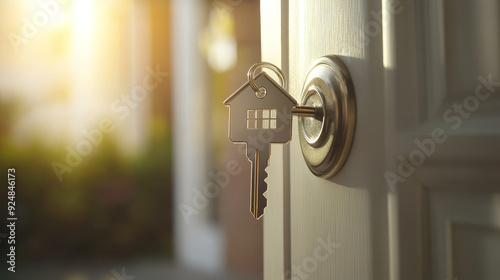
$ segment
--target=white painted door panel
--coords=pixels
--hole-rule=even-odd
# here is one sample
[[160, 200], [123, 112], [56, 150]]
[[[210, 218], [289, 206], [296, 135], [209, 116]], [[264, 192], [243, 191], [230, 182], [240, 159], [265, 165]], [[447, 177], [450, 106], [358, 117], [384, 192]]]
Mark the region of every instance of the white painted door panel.
[[[313, 61], [323, 55], [334, 54], [341, 56], [347, 65], [355, 85], [357, 104], [357, 121], [354, 142], [350, 155], [342, 171], [330, 181], [316, 177], [309, 172], [303, 159], [297, 136], [290, 146], [291, 202], [291, 259], [293, 276], [312, 279], [388, 279], [387, 222], [387, 206], [383, 180], [379, 177], [383, 170], [384, 146], [384, 105], [381, 88], [382, 75], [381, 62], [381, 36], [369, 38], [364, 35], [364, 27], [369, 17], [369, 10], [381, 10], [380, 3], [364, 1], [290, 1], [289, 55], [290, 91], [299, 101], [304, 79]], [[338, 245], [324, 262], [314, 255], [315, 248], [319, 245], [318, 239], [329, 239]]]
[[[486, 1], [414, 1], [391, 21], [387, 28], [391, 35], [384, 45], [384, 60], [390, 62], [386, 66], [386, 96], [389, 105], [387, 122], [391, 123], [387, 136], [387, 169], [403, 179], [396, 186], [393, 217], [393, 223], [398, 241], [390, 240], [394, 244], [393, 258], [399, 279], [499, 279], [500, 250], [494, 250], [499, 247], [500, 183], [500, 82], [500, 58], [499, 51], [500, 2], [496, 0]], [[407, 160], [415, 170], [404, 174], [398, 170], [403, 164], [401, 159]]]
[[289, 146], [273, 147], [270, 169], [269, 205], [264, 222], [265, 279], [399, 279], [403, 280], [500, 279], [500, 138], [500, 1], [437, 0], [417, 1], [325, 0], [291, 1], [267, 0], [261, 2], [263, 60], [279, 64], [289, 76], [290, 93], [298, 100], [306, 73], [314, 60], [324, 55], [338, 54], [347, 65], [355, 85], [357, 104], [357, 126], [351, 153], [342, 171], [330, 181], [315, 177], [307, 168], [300, 151], [296, 119], [294, 123], [293, 139]]
[[[382, 176], [384, 157], [384, 114], [381, 88], [383, 75], [381, 51], [382, 36], [364, 37], [364, 26], [371, 10], [381, 10], [380, 4], [374, 6], [366, 1], [289, 1], [273, 11], [278, 14], [287, 14], [289, 28], [282, 28], [281, 32], [287, 33], [288, 41], [280, 43], [287, 46], [283, 58], [287, 60], [287, 71], [290, 82], [290, 93], [299, 101], [303, 81], [313, 61], [323, 55], [336, 54], [344, 58], [356, 86], [358, 117], [355, 139], [351, 154], [343, 170], [332, 180], [319, 179], [309, 171], [303, 159], [299, 145], [295, 119], [294, 138], [289, 147], [285, 147], [285, 154], [289, 153], [289, 185], [284, 184], [284, 188], [290, 188], [290, 240], [287, 244], [287, 232], [283, 233], [285, 238], [279, 238], [281, 224], [268, 215], [276, 205], [284, 205], [278, 201], [283, 193], [272, 186], [273, 190], [268, 192], [270, 199], [265, 219], [265, 248], [266, 252], [265, 273], [267, 279], [285, 274], [294, 279], [370, 279], [374, 276], [388, 279], [387, 208], [385, 183]], [[285, 242], [284, 246], [291, 246], [291, 259], [287, 269], [286, 254], [282, 254], [285, 261], [279, 262], [266, 256], [277, 253], [274, 249], [280, 248], [281, 242]], [[267, 29], [264, 25], [268, 18], [263, 17], [263, 60], [278, 60], [276, 56], [266, 56], [276, 45], [265, 41]], [[261, 2], [263, 12], [272, 6], [271, 1]], [[273, 244], [266, 241], [273, 239]], [[323, 245], [330, 242], [330, 247]], [[282, 214], [287, 215], [285, 208]], [[271, 169], [276, 167], [271, 163]]]

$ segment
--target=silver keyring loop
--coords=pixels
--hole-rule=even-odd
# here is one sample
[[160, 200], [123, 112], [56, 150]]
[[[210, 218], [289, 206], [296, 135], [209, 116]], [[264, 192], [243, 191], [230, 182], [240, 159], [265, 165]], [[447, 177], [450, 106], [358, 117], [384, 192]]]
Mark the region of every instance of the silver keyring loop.
[[258, 87], [255, 82], [255, 72], [260, 68], [267, 68], [271, 70], [277, 74], [280, 80], [281, 85], [286, 91], [287, 85], [287, 83], [286, 78], [283, 72], [280, 68], [273, 64], [268, 62], [260, 62], [251, 66], [247, 74], [248, 80], [249, 83], [251, 87], [255, 92], [258, 97], [261, 96], [261, 98], [265, 96], [267, 90], [263, 87]]

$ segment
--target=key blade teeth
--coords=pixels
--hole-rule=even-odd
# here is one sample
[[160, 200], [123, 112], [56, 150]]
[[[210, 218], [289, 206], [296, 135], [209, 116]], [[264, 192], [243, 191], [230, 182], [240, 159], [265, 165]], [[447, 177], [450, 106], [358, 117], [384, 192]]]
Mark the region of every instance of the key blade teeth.
[[259, 205], [260, 209], [259, 207], [259, 212], [257, 213], [261, 214], [257, 217], [255, 218], [258, 220], [264, 215], [265, 209], [267, 206], [267, 198], [263, 197], [261, 199], [261, 204], [263, 205]]
[[[262, 173], [261, 180], [264, 181], [268, 178], [268, 176], [267, 167], [265, 168], [260, 172]], [[267, 183], [266, 186], [267, 188]]]
[[267, 208], [268, 201], [265, 195], [263, 195], [267, 192], [268, 188], [268, 185], [266, 181], [268, 177], [268, 174], [266, 170], [268, 166], [266, 165], [261, 165], [260, 176], [259, 180], [260, 180], [259, 184], [258, 199], [259, 200], [258, 205], [258, 218], [257, 216], [256, 219], [260, 219], [264, 214], [266, 206]]

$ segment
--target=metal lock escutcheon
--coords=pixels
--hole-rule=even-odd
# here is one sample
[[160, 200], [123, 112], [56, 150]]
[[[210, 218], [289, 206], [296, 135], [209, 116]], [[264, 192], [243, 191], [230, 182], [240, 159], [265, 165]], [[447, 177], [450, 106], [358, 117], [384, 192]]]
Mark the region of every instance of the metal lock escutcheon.
[[318, 113], [315, 118], [300, 116], [299, 121], [299, 138], [303, 156], [311, 172], [317, 176], [324, 178], [329, 178], [335, 175], [342, 169], [348, 157], [353, 142], [356, 120], [356, 102], [353, 82], [345, 64], [337, 56], [332, 55], [319, 58], [313, 64], [306, 77], [302, 91], [300, 104], [304, 106], [315, 106]]

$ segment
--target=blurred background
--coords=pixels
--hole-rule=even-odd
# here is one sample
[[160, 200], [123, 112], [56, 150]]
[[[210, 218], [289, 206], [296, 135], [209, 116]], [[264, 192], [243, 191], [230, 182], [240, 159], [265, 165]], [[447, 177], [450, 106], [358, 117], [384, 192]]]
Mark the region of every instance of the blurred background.
[[249, 163], [243, 146], [230, 143], [227, 136], [228, 109], [221, 102], [245, 82], [247, 69], [260, 59], [259, 0], [0, 0], [0, 171], [6, 176], [8, 168], [16, 168], [16, 273], [7, 272], [7, 188], [1, 192], [0, 241], [1, 279], [61, 279], [65, 280], [112, 279], [120, 280], [165, 279], [262, 279], [262, 221], [255, 221], [249, 212]]

